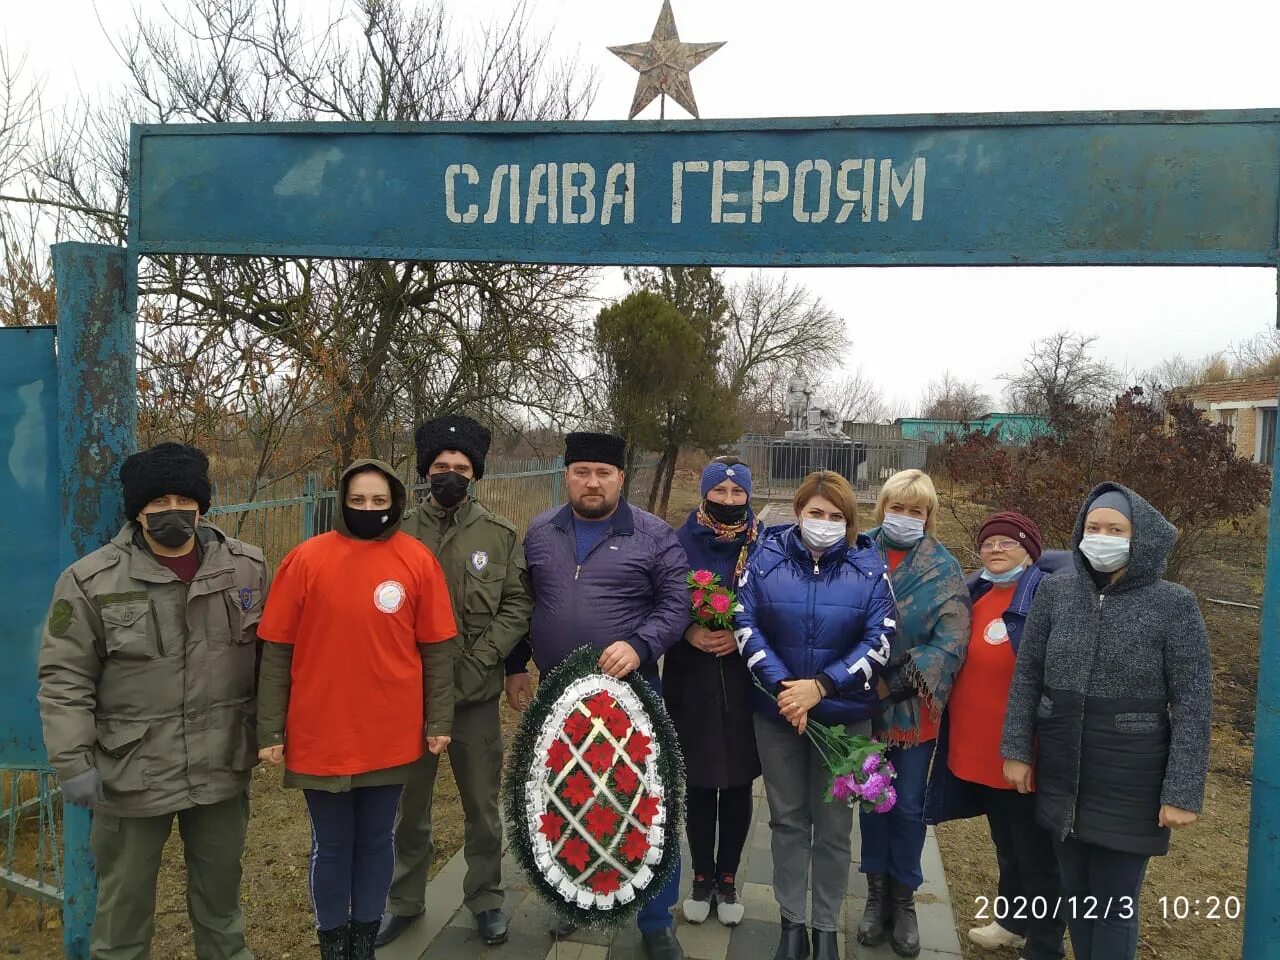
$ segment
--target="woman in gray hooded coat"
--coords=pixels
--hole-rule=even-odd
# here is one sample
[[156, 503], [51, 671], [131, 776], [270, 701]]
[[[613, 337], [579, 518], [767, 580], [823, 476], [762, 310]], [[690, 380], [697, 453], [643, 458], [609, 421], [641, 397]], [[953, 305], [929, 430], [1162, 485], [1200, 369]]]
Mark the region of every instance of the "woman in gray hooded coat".
[[1142, 497], [1117, 483], [1103, 483], [1087, 498], [1074, 534], [1075, 576], [1061, 575], [1044, 580], [1026, 622], [1007, 707], [1001, 750], [1007, 779], [1024, 793], [1035, 783], [1038, 821], [1052, 833], [1061, 871], [1064, 910], [1077, 960], [1129, 960], [1135, 956], [1138, 934], [1138, 899], [1149, 857], [1167, 853], [1170, 829], [1192, 824], [1202, 809], [1210, 736], [1211, 693], [1208, 636], [1194, 595], [1185, 587], [1160, 579], [1178, 531]]

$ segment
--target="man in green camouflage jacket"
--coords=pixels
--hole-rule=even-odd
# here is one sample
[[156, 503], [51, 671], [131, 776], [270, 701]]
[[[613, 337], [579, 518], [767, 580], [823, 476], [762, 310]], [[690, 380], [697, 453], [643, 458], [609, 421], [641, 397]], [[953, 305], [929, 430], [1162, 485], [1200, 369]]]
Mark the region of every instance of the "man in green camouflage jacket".
[[195, 953], [199, 960], [251, 960], [239, 898], [251, 768], [257, 763], [254, 693], [258, 623], [270, 579], [262, 551], [225, 535], [200, 519], [209, 511], [211, 491], [207, 457], [195, 447], [166, 443], [127, 458], [120, 473], [128, 522], [111, 542], [76, 562], [58, 577], [42, 639], [38, 696], [46, 747], [67, 802], [94, 809], [91, 839], [100, 886], [91, 940], [92, 957], [125, 960], [150, 956], [160, 857], [176, 814], [184, 848]]
[[[532, 609], [520, 536], [511, 522], [490, 512], [472, 497], [474, 482], [483, 476], [490, 432], [470, 417], [446, 416], [423, 423], [415, 433], [418, 472], [430, 482], [429, 496], [403, 521], [402, 531], [418, 538], [435, 554], [445, 572], [459, 630], [455, 659], [455, 706], [452, 739], [448, 752], [465, 815], [464, 854], [467, 866], [463, 901], [475, 916], [482, 939], [490, 945], [506, 942], [508, 919], [501, 909], [504, 901], [501, 877], [502, 835], [499, 794], [503, 755], [498, 703], [504, 688], [504, 659], [526, 635]], [[425, 889], [433, 853], [431, 807], [439, 759], [427, 753], [403, 791], [395, 832], [396, 866], [388, 904], [377, 943], [382, 946], [400, 936], [425, 910]]]

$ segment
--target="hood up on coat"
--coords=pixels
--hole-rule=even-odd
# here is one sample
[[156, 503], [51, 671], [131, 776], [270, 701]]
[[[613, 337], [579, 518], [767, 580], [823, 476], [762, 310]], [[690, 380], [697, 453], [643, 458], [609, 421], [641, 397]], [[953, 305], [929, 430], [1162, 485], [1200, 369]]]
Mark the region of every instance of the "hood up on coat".
[[390, 484], [393, 506], [398, 509], [396, 520], [373, 540], [378, 541], [388, 540], [398, 532], [403, 521], [407, 505], [407, 491], [405, 485], [397, 476], [389, 464], [377, 459], [358, 459], [344, 470], [338, 486], [338, 500], [334, 513], [333, 522], [334, 530], [345, 537], [356, 539], [347, 527], [343, 510], [350, 480], [356, 474], [364, 471], [369, 468], [374, 468], [386, 476]]
[[1137, 493], [1119, 483], [1103, 482], [1090, 493], [1080, 511], [1073, 536], [1072, 549], [1077, 569], [1088, 576], [1094, 572], [1080, 549], [1090, 505], [1102, 494], [1114, 491], [1126, 497], [1129, 502], [1133, 530], [1130, 547], [1130, 559], [1122, 577], [1115, 585], [1134, 586], [1156, 581], [1162, 578], [1169, 555], [1178, 537], [1178, 531], [1158, 510]]

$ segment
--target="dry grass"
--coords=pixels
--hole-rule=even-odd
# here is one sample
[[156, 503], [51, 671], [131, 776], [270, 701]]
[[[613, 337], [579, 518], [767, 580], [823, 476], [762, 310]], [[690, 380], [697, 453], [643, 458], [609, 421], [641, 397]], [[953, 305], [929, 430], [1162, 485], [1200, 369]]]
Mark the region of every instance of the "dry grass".
[[[1205, 810], [1201, 823], [1174, 835], [1169, 855], [1151, 860], [1140, 906], [1142, 920], [1138, 957], [1147, 960], [1236, 960], [1242, 956], [1243, 920], [1163, 919], [1160, 898], [1238, 897], [1243, 903], [1248, 842], [1253, 716], [1258, 664], [1260, 617], [1256, 611], [1204, 603], [1207, 597], [1260, 603], [1265, 545], [1265, 517], [1259, 517], [1237, 534], [1222, 533], [1218, 557], [1195, 572], [1189, 585], [1198, 592], [1210, 635], [1214, 659], [1214, 722]], [[1016, 960], [1017, 952], [988, 953], [969, 943], [964, 931], [988, 921], [975, 921], [976, 898], [995, 896], [997, 875], [993, 849], [984, 818], [941, 825], [937, 830], [965, 960], [1001, 957]], [[961, 555], [965, 537], [958, 522], [949, 521], [944, 510], [941, 537]]]
[[[1242, 921], [1160, 920], [1159, 897], [1243, 896], [1248, 833], [1249, 786], [1260, 617], [1254, 611], [1203, 604], [1214, 648], [1215, 722], [1205, 816], [1201, 824], [1176, 836], [1169, 856], [1153, 860], [1144, 892], [1142, 938], [1138, 956], [1144, 960], [1231, 960], [1241, 957]], [[310, 832], [300, 793], [282, 790], [277, 771], [258, 769], [254, 774], [249, 842], [245, 857], [244, 899], [251, 947], [262, 960], [286, 960], [312, 955], [314, 939], [306, 877]], [[970, 946], [962, 934], [973, 922], [975, 897], [993, 895], [996, 886], [995, 861], [984, 820], [944, 824], [938, 832], [966, 960], [993, 956]], [[1218, 560], [1205, 565], [1193, 582], [1202, 597], [1254, 602], [1261, 596], [1265, 519], [1234, 535], [1224, 535]], [[185, 905], [181, 850], [175, 837], [167, 847], [161, 876], [154, 956], [174, 960], [193, 958]], [[19, 957], [50, 959], [61, 955], [61, 934], [55, 914], [46, 910], [42, 929], [32, 902], [20, 898], [0, 908], [0, 950]], [[442, 764], [435, 805], [437, 849], [433, 873], [461, 846], [461, 809], [448, 763]], [[700, 462], [682, 461], [674, 482], [668, 520], [678, 525], [696, 504]], [[943, 510], [940, 535], [961, 556], [966, 556], [967, 534]], [[503, 707], [503, 723], [510, 730], [516, 718]], [[19, 868], [31, 854], [29, 846], [19, 848]]]

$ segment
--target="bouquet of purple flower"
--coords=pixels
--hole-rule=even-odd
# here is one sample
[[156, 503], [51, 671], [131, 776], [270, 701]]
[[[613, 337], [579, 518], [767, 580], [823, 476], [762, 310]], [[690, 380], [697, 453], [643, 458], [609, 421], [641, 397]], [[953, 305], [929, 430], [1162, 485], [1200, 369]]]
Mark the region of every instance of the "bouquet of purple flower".
[[[865, 812], [888, 813], [896, 803], [896, 790], [892, 783], [897, 774], [893, 766], [884, 756], [885, 745], [872, 740], [862, 749], [864, 756], [861, 764], [854, 769], [838, 773], [833, 771], [830, 793], [832, 798], [846, 802], [851, 806], [856, 802], [860, 802]], [[867, 740], [856, 736], [853, 740]]]
[[[864, 736], [849, 734], [843, 725], [828, 726], [809, 718], [806, 725], [806, 734], [821, 756], [830, 776], [826, 801], [839, 801], [851, 806], [860, 802], [863, 812], [888, 813], [896, 803], [896, 789], [892, 784], [897, 772], [886, 756], [888, 745]], [[777, 702], [775, 697], [753, 677], [756, 686]]]

